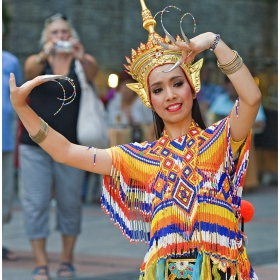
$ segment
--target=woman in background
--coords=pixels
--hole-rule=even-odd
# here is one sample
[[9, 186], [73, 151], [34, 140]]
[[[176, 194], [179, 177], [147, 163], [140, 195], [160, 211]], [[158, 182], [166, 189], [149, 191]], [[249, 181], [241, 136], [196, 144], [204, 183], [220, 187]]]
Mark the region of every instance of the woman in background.
[[[46, 249], [49, 227], [48, 223], [51, 199], [55, 198], [57, 211], [57, 228], [62, 234], [62, 251], [57, 274], [61, 277], [70, 277], [75, 275], [73, 252], [77, 236], [81, 230], [81, 189], [85, 174], [83, 170], [71, 167], [54, 161], [43, 149], [30, 139], [28, 131], [24, 128], [20, 141], [19, 153], [20, 167], [20, 176], [22, 187], [22, 193], [21, 197], [24, 213], [24, 221], [28, 238], [31, 243], [35, 259], [35, 267], [33, 274], [33, 280], [50, 280], [48, 265], [48, 259]], [[98, 72], [98, 66], [94, 57], [86, 53], [82, 44], [79, 40], [76, 32], [65, 16], [57, 13], [45, 20], [41, 38], [42, 50], [37, 54], [33, 54], [26, 59], [24, 69], [26, 79], [30, 80], [39, 75], [53, 74], [66, 75], [73, 80], [76, 86], [76, 97], [75, 101], [58, 112], [61, 102], [58, 98], [57, 90], [61, 89], [57, 83], [44, 84], [31, 91], [28, 102], [31, 108], [41, 116], [67, 139], [73, 143], [78, 144], [76, 130], [82, 84], [84, 82], [92, 83]], [[66, 92], [73, 90], [66, 81], [60, 81]], [[86, 78], [82, 80], [81, 75]]]

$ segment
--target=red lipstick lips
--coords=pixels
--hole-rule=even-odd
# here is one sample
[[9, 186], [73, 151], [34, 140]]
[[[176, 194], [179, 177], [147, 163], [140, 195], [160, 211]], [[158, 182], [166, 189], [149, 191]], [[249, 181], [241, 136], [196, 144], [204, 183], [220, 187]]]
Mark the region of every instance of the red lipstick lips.
[[175, 112], [181, 109], [182, 105], [182, 103], [174, 103], [170, 105], [165, 109], [168, 110], [170, 112]]

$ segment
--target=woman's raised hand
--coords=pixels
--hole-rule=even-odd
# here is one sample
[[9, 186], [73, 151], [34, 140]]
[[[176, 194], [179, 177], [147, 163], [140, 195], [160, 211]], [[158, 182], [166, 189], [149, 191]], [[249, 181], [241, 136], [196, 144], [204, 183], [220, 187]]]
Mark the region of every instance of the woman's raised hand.
[[79, 40], [71, 37], [70, 39], [69, 37], [69, 41], [73, 43], [73, 54], [76, 59], [82, 60], [85, 54], [85, 51], [83, 46]]
[[187, 64], [193, 60], [198, 53], [205, 51], [203, 50], [209, 49], [211, 45], [212, 45], [215, 38], [215, 34], [211, 32], [206, 32], [208, 33], [204, 33], [192, 38], [189, 43], [183, 42], [179, 42], [177, 41], [175, 42], [176, 46], [170, 45], [168, 45], [168, 49], [176, 51], [182, 51], [182, 56], [180, 60], [180, 62], [184, 62]]
[[65, 77], [62, 75], [44, 75], [38, 76], [31, 80], [26, 82], [19, 87], [17, 87], [15, 77], [13, 73], [10, 73], [10, 78], [9, 82], [10, 86], [10, 96], [11, 102], [15, 110], [20, 109], [20, 107], [25, 106], [26, 104], [26, 100], [32, 89], [41, 84], [45, 82], [53, 80], [61, 77]]

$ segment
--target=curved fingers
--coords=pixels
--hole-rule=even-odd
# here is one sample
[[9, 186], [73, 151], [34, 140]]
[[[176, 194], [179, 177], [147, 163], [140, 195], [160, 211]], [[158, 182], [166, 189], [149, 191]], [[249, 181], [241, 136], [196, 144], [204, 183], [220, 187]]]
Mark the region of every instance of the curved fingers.
[[14, 92], [18, 90], [24, 90], [24, 92], [30, 91], [37, 86], [47, 81], [49, 80], [44, 80], [44, 76], [38, 76], [33, 79], [26, 82], [19, 87], [16, 86], [16, 82], [15, 77], [13, 73], [10, 73], [10, 78], [9, 82], [10, 86], [10, 92]]
[[37, 76], [37, 77], [24, 83], [19, 87], [16, 86], [16, 82], [15, 77], [13, 73], [10, 73], [10, 79], [9, 84], [10, 82], [10, 92], [14, 92], [18, 90], [24, 89], [26, 91], [28, 89], [32, 89], [36, 86], [42, 83], [43, 81], [41, 77], [42, 76]]
[[9, 85], [10, 83], [10, 97], [12, 104], [14, 108], [20, 108], [21, 106], [26, 104], [26, 101], [25, 101], [27, 97], [33, 88], [42, 83], [43, 83], [42, 77], [41, 76], [37, 76], [37, 77], [30, 81], [25, 82], [24, 84], [19, 87], [17, 87], [15, 77], [13, 73], [11, 73], [10, 76]]
[[180, 28], [182, 36], [185, 42], [188, 44], [190, 43], [190, 39], [187, 37], [182, 28], [182, 24], [181, 26], [182, 20], [180, 23]]
[[9, 85], [10, 87], [10, 92], [13, 92], [17, 89], [15, 77], [14, 73], [10, 73]]
[[175, 45], [181, 49], [182, 50], [186, 50], [184, 49], [188, 50], [191, 50], [192, 42], [190, 41], [189, 43], [177, 41], [176, 40]]
[[182, 54], [181, 59], [180, 57], [180, 61], [185, 62], [187, 64], [188, 63], [187, 60], [189, 56], [189, 53], [187, 51], [183, 51]]
[[186, 57], [185, 56], [185, 61], [183, 61], [187, 64], [193, 61], [195, 57], [198, 53], [194, 51], [193, 51], [189, 53], [188, 53]]

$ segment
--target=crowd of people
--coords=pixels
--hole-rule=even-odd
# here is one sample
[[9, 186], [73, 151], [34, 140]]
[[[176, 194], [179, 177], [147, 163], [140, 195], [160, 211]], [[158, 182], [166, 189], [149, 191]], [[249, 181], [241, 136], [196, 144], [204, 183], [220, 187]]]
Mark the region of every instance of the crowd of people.
[[[52, 199], [56, 201], [57, 230], [61, 231], [62, 245], [61, 257], [57, 270], [58, 277], [75, 277], [74, 258], [73, 254], [77, 238], [81, 231], [81, 212], [83, 200], [89, 185], [87, 178], [92, 173], [104, 175], [103, 187], [99, 179], [94, 180], [101, 206], [106, 213], [112, 217], [131, 241], [145, 241], [150, 245], [140, 270], [140, 279], [160, 279], [177, 273], [172, 267], [185, 259], [183, 273], [192, 272], [189, 279], [214, 279], [214, 274], [223, 280], [234, 279], [258, 279], [248, 261], [238, 222], [242, 190], [246, 183], [245, 176], [248, 164], [248, 152], [253, 153], [250, 128], [255, 133], [261, 133], [265, 126], [265, 115], [260, 103], [261, 95], [257, 85], [237, 52], [231, 50], [222, 40], [219, 35], [209, 32], [196, 36], [189, 41], [178, 41], [169, 44], [155, 32], [153, 24], [148, 26], [149, 36], [146, 50], [132, 59], [126, 71], [120, 70], [118, 86], [107, 101], [104, 127], [120, 129], [131, 127], [130, 143], [120, 143], [116, 146], [105, 150], [89, 146], [86, 150], [78, 141], [76, 127], [80, 108], [79, 103], [83, 87], [76, 68], [82, 69], [88, 84], [92, 84], [96, 78], [99, 68], [96, 58], [87, 53], [75, 30], [65, 15], [57, 13], [45, 19], [38, 53], [30, 55], [24, 63], [24, 78], [27, 82], [22, 85], [21, 68], [17, 58], [2, 50], [3, 83], [2, 112], [3, 120], [2, 171], [4, 175], [2, 179], [3, 190], [2, 223], [7, 223], [11, 217], [13, 200], [15, 147], [18, 138], [19, 180], [26, 235], [30, 242], [34, 256], [34, 269], [32, 273], [34, 280], [49, 280], [48, 255], [46, 251], [47, 238], [49, 234], [49, 212]], [[215, 54], [225, 78], [225, 82], [222, 86], [213, 82], [209, 63], [202, 66], [202, 62], [192, 63], [196, 55], [210, 49]], [[75, 100], [64, 108], [68, 100], [65, 96], [58, 100], [58, 91], [73, 92], [71, 81], [75, 84]], [[15, 254], [8, 249], [2, 247], [3, 259], [16, 260]], [[256, 167], [253, 172], [254, 179], [247, 183], [248, 187], [257, 187], [258, 175]], [[223, 235], [231, 241], [226, 244], [219, 239], [208, 239], [210, 234]], [[137, 136], [143, 125], [148, 127], [144, 138]], [[229, 232], [220, 232], [221, 227], [227, 227]], [[190, 69], [196, 73], [196, 78], [190, 75]], [[160, 45], [163, 49], [162, 53], [157, 52]], [[161, 55], [166, 58], [163, 63], [160, 59]], [[208, 225], [215, 223], [215, 230]], [[20, 117], [17, 124], [15, 113]], [[137, 228], [131, 225], [137, 223]]]

